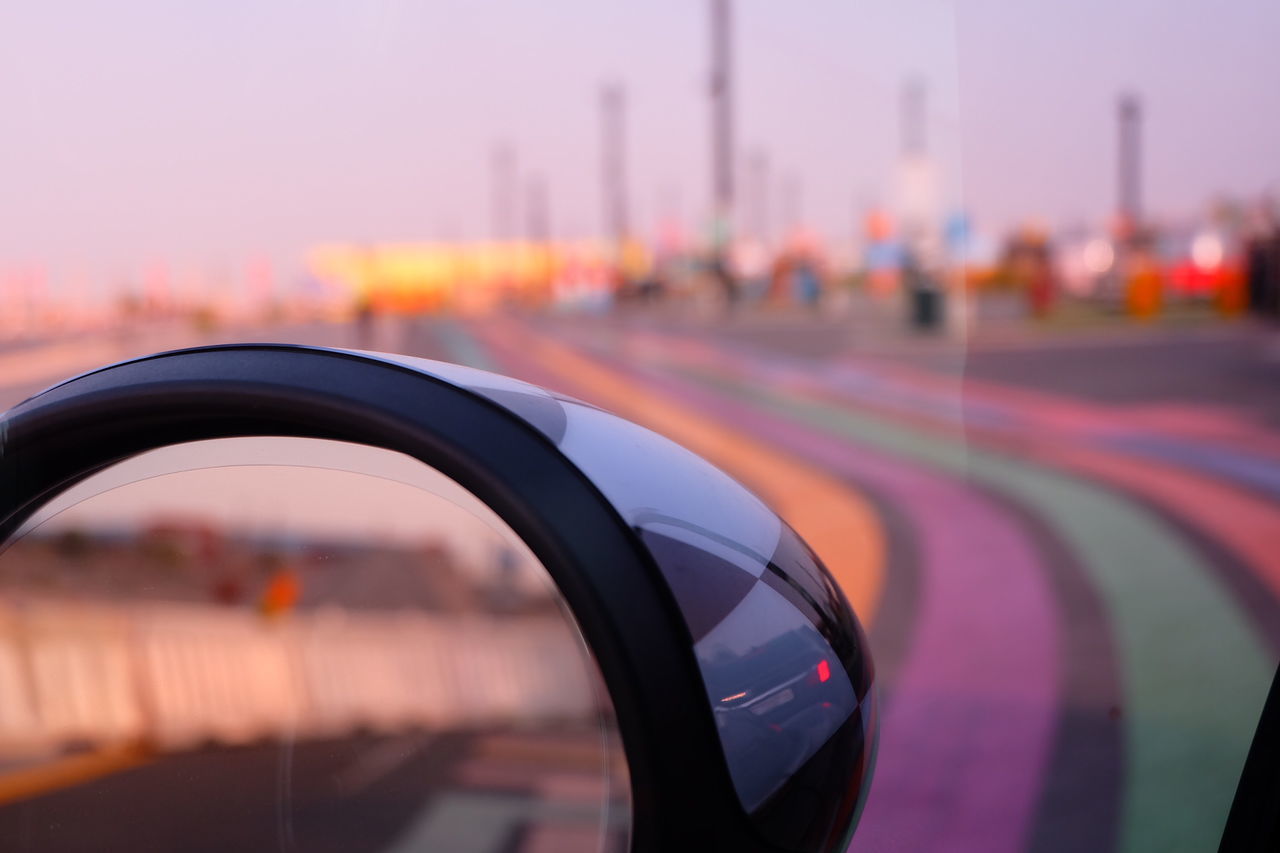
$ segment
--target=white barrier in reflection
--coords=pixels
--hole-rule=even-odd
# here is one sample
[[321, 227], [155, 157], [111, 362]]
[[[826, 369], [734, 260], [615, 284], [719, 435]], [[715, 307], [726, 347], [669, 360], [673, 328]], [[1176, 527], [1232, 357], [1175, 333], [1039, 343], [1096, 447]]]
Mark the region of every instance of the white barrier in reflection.
[[190, 607], [143, 611], [135, 621], [135, 641], [138, 654], [137, 678], [139, 697], [150, 723], [147, 736], [165, 746], [184, 746], [207, 740], [242, 742], [273, 732], [291, 732], [298, 728], [306, 697], [297, 675], [294, 631], [282, 625], [273, 630], [252, 613]]
[[240, 743], [264, 738], [338, 736], [358, 730], [389, 732], [411, 728], [436, 729], [589, 717], [597, 706], [578, 640], [564, 622], [546, 617], [503, 618], [392, 612], [318, 611], [271, 622], [252, 612], [193, 605], [87, 605], [35, 604], [0, 609], [0, 756], [76, 743], [145, 742], [160, 750], [188, 748], [205, 742]]

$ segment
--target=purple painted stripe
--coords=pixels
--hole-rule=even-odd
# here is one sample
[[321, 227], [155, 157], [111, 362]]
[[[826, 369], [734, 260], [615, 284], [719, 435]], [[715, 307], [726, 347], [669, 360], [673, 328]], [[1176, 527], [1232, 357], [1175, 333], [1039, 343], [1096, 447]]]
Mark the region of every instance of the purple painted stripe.
[[[921, 592], [914, 639], [882, 718], [880, 761], [853, 849], [919, 851], [1017, 851], [1026, 846], [1050, 755], [1059, 696], [1059, 624], [1048, 577], [1030, 535], [975, 488], [908, 463], [901, 463], [671, 378], [646, 374], [643, 381], [668, 395], [800, 455], [836, 473], [864, 483], [907, 512], [920, 540]], [[614, 367], [635, 377], [635, 372], [615, 363]]]

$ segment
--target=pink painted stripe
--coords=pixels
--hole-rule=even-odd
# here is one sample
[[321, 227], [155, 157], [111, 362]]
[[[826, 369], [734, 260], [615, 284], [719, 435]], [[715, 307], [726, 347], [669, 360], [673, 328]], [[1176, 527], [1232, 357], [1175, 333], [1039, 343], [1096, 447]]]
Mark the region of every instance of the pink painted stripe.
[[938, 476], [747, 408], [702, 398], [698, 407], [880, 491], [884, 498], [907, 512], [919, 540], [921, 592], [912, 646], [882, 719], [881, 761], [857, 837], [857, 848], [871, 850], [1017, 851], [1023, 848], [1047, 768], [1058, 702], [1059, 628], [1047, 575], [1027, 534], [980, 493], [960, 481]]

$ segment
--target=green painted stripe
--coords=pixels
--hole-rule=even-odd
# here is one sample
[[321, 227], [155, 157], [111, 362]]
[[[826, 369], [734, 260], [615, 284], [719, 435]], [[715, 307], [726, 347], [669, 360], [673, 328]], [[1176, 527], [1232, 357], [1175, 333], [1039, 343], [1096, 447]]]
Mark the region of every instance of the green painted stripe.
[[1079, 557], [1105, 600], [1114, 626], [1127, 705], [1122, 711], [1126, 735], [1127, 773], [1120, 848], [1126, 850], [1197, 851], [1215, 849], [1275, 666], [1262, 640], [1203, 557], [1185, 545], [1180, 534], [1156, 514], [1119, 494], [1069, 475], [979, 449], [883, 419], [774, 390], [749, 387], [695, 370], [676, 370], [678, 374], [775, 413], [879, 450], [926, 464], [998, 490], [1047, 519]]

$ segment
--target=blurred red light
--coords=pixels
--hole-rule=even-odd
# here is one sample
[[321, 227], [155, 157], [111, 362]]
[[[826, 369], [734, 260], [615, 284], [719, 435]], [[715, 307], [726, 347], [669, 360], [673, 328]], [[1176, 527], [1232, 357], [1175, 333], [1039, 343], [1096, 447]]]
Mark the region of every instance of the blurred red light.
[[817, 673], [819, 682], [827, 682], [831, 676], [829, 663], [824, 659], [819, 662], [817, 666]]

